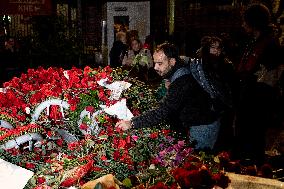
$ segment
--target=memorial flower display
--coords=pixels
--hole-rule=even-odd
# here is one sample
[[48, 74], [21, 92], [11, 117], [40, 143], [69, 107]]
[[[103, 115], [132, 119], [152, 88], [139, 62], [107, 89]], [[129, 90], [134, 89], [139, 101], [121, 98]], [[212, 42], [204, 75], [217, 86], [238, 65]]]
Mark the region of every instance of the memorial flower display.
[[40, 68], [29, 70], [18, 78], [14, 78], [10, 81], [5, 83], [0, 93], [0, 158], [34, 172], [34, 176], [30, 179], [25, 188], [32, 188], [36, 189], [45, 188], [144, 188], [197, 188], [201, 186], [205, 188], [211, 188], [217, 185], [223, 188], [227, 187], [229, 180], [221, 170], [219, 163], [215, 158], [197, 154], [184, 139], [176, 138], [174, 134], [165, 123], [154, 128], [122, 131], [114, 127], [116, 122], [121, 119], [129, 119], [133, 116], [138, 115], [156, 106], [157, 102], [155, 98], [156, 90], [150, 88], [142, 82], [128, 76], [128, 72], [120, 69], [113, 70], [109, 67], [101, 68], [93, 68], [87, 67], [83, 69], [73, 68], [69, 70], [51, 67], [47, 69]]

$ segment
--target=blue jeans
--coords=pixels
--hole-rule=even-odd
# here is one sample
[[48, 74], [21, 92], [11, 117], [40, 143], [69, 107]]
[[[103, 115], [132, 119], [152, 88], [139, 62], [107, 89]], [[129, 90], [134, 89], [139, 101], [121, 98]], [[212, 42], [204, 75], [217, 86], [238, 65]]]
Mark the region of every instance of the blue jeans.
[[197, 143], [195, 147], [197, 149], [201, 149], [208, 148], [213, 149], [214, 146], [217, 140], [218, 135], [219, 133], [220, 125], [220, 121], [218, 118], [218, 120], [212, 123], [207, 125], [203, 125], [195, 126], [190, 127], [190, 140], [191, 142], [196, 141]]

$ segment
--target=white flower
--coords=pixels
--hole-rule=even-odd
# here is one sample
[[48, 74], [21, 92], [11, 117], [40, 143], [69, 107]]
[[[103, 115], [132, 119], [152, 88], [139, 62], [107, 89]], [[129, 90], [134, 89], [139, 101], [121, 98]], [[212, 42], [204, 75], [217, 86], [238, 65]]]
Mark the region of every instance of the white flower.
[[26, 114], [30, 114], [30, 109], [31, 108], [27, 107], [25, 109]]
[[7, 89], [5, 88], [0, 88], [0, 92], [5, 93], [6, 93]]
[[155, 165], [153, 164], [152, 163], [149, 167], [149, 169], [154, 170], [155, 169]]
[[69, 78], [68, 71], [63, 71], [64, 76], [69, 80]]

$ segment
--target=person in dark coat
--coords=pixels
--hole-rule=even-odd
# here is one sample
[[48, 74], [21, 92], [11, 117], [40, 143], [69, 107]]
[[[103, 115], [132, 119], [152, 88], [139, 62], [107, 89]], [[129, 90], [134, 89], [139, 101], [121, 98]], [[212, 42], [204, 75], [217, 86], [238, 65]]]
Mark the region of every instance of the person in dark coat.
[[229, 151], [233, 142], [233, 122], [235, 113], [235, 109], [238, 93], [238, 80], [233, 67], [232, 63], [227, 56], [223, 44], [223, 40], [216, 36], [204, 36], [201, 40], [201, 47], [196, 53], [196, 57], [192, 59], [190, 65], [191, 73], [195, 78], [203, 87], [210, 95], [214, 104], [214, 110], [219, 113], [219, 117], [221, 122], [220, 129], [219, 137], [217, 142], [214, 148], [219, 151], [224, 150]]
[[128, 46], [126, 43], [126, 33], [122, 32], [118, 32], [117, 34], [116, 32], [116, 41], [114, 42], [109, 55], [110, 61], [110, 66], [114, 68], [122, 66], [122, 61], [124, 57], [127, 52]]
[[1, 57], [1, 66], [3, 70], [3, 76], [2, 74], [3, 82], [6, 82], [10, 80], [14, 77], [19, 77], [21, 74], [21, 68], [22, 66], [19, 60], [19, 49], [15, 40], [13, 37], [8, 37], [6, 41], [5, 42], [5, 48], [3, 52], [2, 50]]
[[251, 4], [245, 11], [243, 15], [243, 27], [248, 35], [249, 39], [243, 53], [241, 61], [237, 67], [237, 73], [240, 80], [240, 92], [239, 101], [237, 109], [235, 127], [236, 125], [236, 134], [237, 140], [235, 145], [236, 149], [234, 155], [236, 159], [240, 158], [245, 160], [249, 160], [252, 164], [260, 165], [265, 161], [266, 130], [273, 125], [273, 113], [276, 109], [276, 105], [277, 93], [274, 86], [278, 79], [272, 75], [280, 64], [280, 49], [279, 40], [274, 36], [273, 31], [270, 26], [270, 13], [268, 8], [262, 4]]
[[0, 64], [0, 88], [1, 88], [3, 83], [5, 80], [5, 73], [6, 75], [5, 70], [6, 64], [2, 63], [5, 61], [3, 61], [5, 57], [5, 38], [6, 38], [4, 29], [1, 25], [0, 23], [0, 61], [1, 59]]
[[164, 78], [169, 80], [169, 84], [167, 94], [161, 101], [158, 107], [147, 112], [130, 120], [123, 120], [117, 123], [116, 127], [126, 130], [132, 128], [153, 127], [164, 121], [168, 122], [173, 130], [180, 134], [180, 135], [189, 136], [190, 141], [197, 143], [195, 147], [197, 149], [213, 148], [217, 138], [219, 130], [219, 124], [218, 119], [214, 111], [211, 110], [212, 105], [210, 96], [200, 85], [191, 74], [188, 68], [184, 65], [179, 56], [177, 48], [173, 44], [165, 43], [158, 46], [153, 55], [155, 65], [154, 68], [158, 74]]

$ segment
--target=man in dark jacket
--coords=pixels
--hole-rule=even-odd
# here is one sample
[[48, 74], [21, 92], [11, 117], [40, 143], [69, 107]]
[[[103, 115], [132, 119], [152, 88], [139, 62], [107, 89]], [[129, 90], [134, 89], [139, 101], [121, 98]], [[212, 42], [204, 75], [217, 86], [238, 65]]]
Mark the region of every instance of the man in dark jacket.
[[157, 47], [153, 55], [155, 65], [154, 68], [158, 74], [164, 78], [169, 80], [170, 82], [166, 96], [163, 98], [158, 107], [143, 114], [133, 118], [129, 121], [124, 120], [117, 123], [116, 127], [126, 130], [133, 128], [151, 127], [157, 125], [163, 121], [167, 121], [170, 125], [172, 129], [181, 134], [190, 134], [190, 140], [198, 142], [196, 148], [200, 149], [203, 148], [213, 148], [217, 138], [219, 130], [219, 122], [217, 116], [212, 109], [212, 104], [210, 96], [198, 83], [193, 77], [187, 67], [185, 67], [179, 57], [177, 49], [173, 44], [165, 43]]

